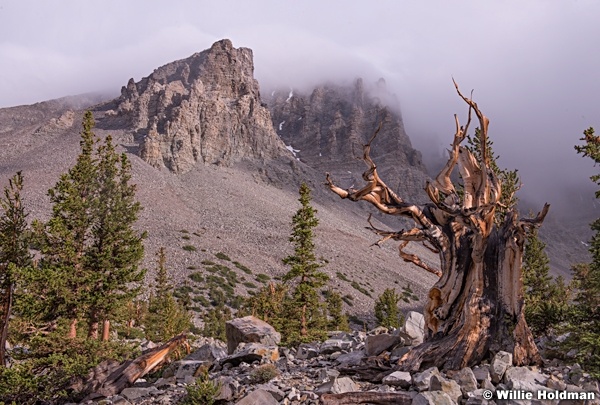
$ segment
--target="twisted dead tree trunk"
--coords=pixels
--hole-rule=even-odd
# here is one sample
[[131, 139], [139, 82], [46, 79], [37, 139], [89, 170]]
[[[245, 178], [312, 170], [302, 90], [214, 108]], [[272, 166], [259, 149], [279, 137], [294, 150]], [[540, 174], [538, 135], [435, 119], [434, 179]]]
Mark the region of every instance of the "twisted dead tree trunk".
[[[468, 121], [463, 128], [455, 114], [456, 130], [447, 163], [434, 180], [427, 183], [425, 189], [431, 202], [422, 206], [406, 202], [389, 188], [379, 177], [376, 166], [370, 156], [371, 143], [377, 135], [378, 129], [364, 149], [363, 159], [369, 167], [362, 176], [367, 183], [362, 189], [343, 189], [335, 185], [327, 173], [327, 183], [330, 189], [341, 197], [356, 201], [368, 201], [383, 213], [411, 218], [416, 225], [413, 229], [394, 232], [380, 230], [371, 225], [372, 230], [383, 237], [377, 244], [390, 239], [400, 241], [400, 256], [441, 277], [431, 289], [425, 311], [425, 342], [413, 349], [400, 360], [399, 365], [403, 370], [414, 371], [432, 366], [455, 370], [478, 363], [487, 356], [501, 350], [512, 353], [514, 365], [538, 364], [541, 359], [524, 316], [522, 274], [521, 266], [525, 234], [541, 224], [549, 209], [548, 203], [534, 219], [519, 218], [515, 207], [511, 207], [501, 223], [495, 224], [495, 210], [501, 206], [502, 184], [491, 168], [487, 142], [489, 120], [471, 99], [463, 96], [455, 82], [457, 93], [468, 105]], [[421, 241], [440, 255], [440, 269], [431, 268], [415, 256], [401, 251], [409, 241]], [[476, 159], [472, 153], [460, 144], [465, 140], [471, 120], [473, 111], [479, 122], [480, 158]], [[461, 193], [457, 191], [450, 177], [456, 166], [462, 179]]]

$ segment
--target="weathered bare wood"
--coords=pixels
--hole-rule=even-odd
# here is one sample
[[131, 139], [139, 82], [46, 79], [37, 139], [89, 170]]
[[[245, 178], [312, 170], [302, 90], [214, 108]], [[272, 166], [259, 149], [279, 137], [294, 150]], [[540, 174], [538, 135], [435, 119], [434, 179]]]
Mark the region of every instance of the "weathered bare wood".
[[409, 405], [413, 402], [411, 396], [406, 392], [391, 392], [387, 393], [377, 392], [347, 392], [340, 394], [325, 394], [321, 396], [321, 403], [324, 405], [342, 405], [365, 404], [387, 405], [392, 404], [405, 405]]
[[[468, 118], [466, 126], [462, 127], [455, 115], [456, 129], [447, 162], [435, 179], [427, 184], [425, 189], [432, 203], [420, 206], [405, 201], [391, 190], [379, 177], [376, 166], [370, 155], [371, 146], [380, 128], [363, 148], [363, 159], [368, 167], [363, 176], [367, 184], [359, 189], [352, 188], [345, 190], [335, 184], [328, 173], [326, 177], [328, 187], [340, 197], [356, 201], [367, 201], [383, 213], [411, 218], [416, 224], [411, 230], [387, 231], [375, 228], [369, 219], [370, 229], [382, 238], [374, 244], [379, 245], [388, 240], [400, 241], [399, 252], [402, 259], [441, 276], [430, 291], [425, 309], [425, 342], [400, 359], [400, 368], [412, 371], [435, 365], [442, 368], [457, 369], [475, 364], [491, 353], [501, 350], [512, 352], [515, 366], [539, 363], [540, 357], [523, 314], [522, 279], [521, 265], [525, 235], [533, 229], [539, 227], [548, 211], [548, 204], [535, 218], [519, 219], [515, 208], [501, 205], [502, 183], [492, 169], [487, 145], [489, 121], [472, 99], [463, 95], [453, 80], [458, 95], [468, 106]], [[440, 263], [439, 270], [429, 266], [417, 256], [402, 251], [409, 241], [418, 241], [438, 252]], [[470, 150], [460, 145], [466, 138], [473, 111], [479, 122], [480, 160], [476, 159]], [[460, 174], [463, 185], [460, 196], [450, 178], [455, 168]], [[508, 212], [501, 223], [496, 223], [496, 211], [499, 207]]]
[[99, 373], [96, 377], [101, 376], [106, 379], [103, 381], [88, 381], [86, 385], [88, 393], [95, 397], [102, 396], [106, 397], [117, 394], [134, 383], [138, 379], [147, 374], [168, 360], [172, 354], [184, 348], [188, 354], [190, 350], [187, 340], [186, 335], [182, 334], [174, 337], [161, 346], [151, 350], [135, 359], [124, 363], [106, 377], [103, 373]]

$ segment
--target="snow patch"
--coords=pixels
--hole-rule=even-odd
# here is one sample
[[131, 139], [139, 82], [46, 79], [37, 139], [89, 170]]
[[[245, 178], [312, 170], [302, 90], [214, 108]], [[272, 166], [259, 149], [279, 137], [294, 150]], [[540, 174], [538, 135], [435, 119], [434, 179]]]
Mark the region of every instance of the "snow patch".
[[286, 145], [286, 149], [287, 149], [292, 153], [294, 157], [296, 157], [296, 153], [300, 152], [300, 150], [298, 150], [294, 149], [291, 145]]
[[272, 98], [275, 94], [275, 91], [272, 91], [271, 96]]
[[279, 124], [279, 131], [281, 131], [283, 126], [286, 121], [285, 120], [283, 121]]
[[290, 91], [287, 100], [286, 98], [286, 102], [290, 102], [289, 101], [293, 96], [293, 89], [290, 89]]
[[580, 242], [584, 245], [584, 246], [589, 247], [589, 244], [588, 244], [583, 241]]
[[322, 157], [322, 153], [319, 153], [319, 157]]

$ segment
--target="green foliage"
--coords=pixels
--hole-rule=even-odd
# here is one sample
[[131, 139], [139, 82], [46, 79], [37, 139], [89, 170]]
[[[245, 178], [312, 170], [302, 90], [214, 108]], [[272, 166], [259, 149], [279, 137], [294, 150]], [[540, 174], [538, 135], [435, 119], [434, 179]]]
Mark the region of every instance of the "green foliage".
[[204, 318], [204, 327], [202, 330], [202, 336], [211, 337], [225, 341], [226, 341], [226, 322], [232, 319], [232, 315], [231, 310], [227, 307], [220, 305], [208, 311]]
[[257, 291], [254, 295], [247, 298], [238, 316], [242, 314], [249, 314], [257, 317], [272, 325], [277, 330], [283, 333], [283, 326], [286, 321], [285, 310], [286, 302], [289, 301], [288, 292], [288, 288], [285, 284], [271, 282]]
[[225, 254], [221, 252], [219, 252], [214, 255], [221, 260], [230, 261], [232, 260]]
[[197, 251], [197, 247], [196, 247], [192, 245], [187, 244], [183, 246], [182, 249], [186, 251], [193, 252]]
[[259, 282], [264, 283], [268, 282], [271, 278], [271, 277], [265, 274], [259, 274], [256, 276], [256, 280]]
[[377, 299], [375, 305], [375, 316], [379, 325], [389, 328], [398, 328], [403, 322], [402, 315], [398, 307], [398, 303], [402, 297], [396, 293], [395, 289], [391, 289], [387, 288]]
[[419, 297], [412, 291], [410, 284], [407, 284], [406, 286], [402, 288], [402, 290], [400, 294], [400, 297], [404, 302], [408, 303], [412, 300], [413, 301], [418, 301]]
[[[499, 156], [495, 156], [492, 146], [493, 146], [493, 141], [486, 137], [486, 149], [490, 167], [501, 183], [501, 188], [500, 205], [496, 207], [495, 218], [496, 225], [503, 223], [508, 212], [517, 204], [518, 200], [515, 193], [521, 188], [521, 183], [518, 174], [518, 170], [514, 170], [500, 169], [497, 163]], [[467, 135], [467, 143], [466, 148], [471, 152], [478, 162], [481, 162], [482, 158], [481, 140], [480, 135], [481, 133], [478, 127], [473, 137]]]
[[[586, 370], [595, 376], [600, 378], [600, 218], [591, 223], [591, 228], [594, 232], [589, 249], [592, 256], [592, 262], [588, 264], [578, 264], [573, 267], [574, 276], [573, 283], [575, 289], [574, 304], [572, 309], [570, 329], [571, 335], [565, 344], [578, 350], [578, 359]], [[575, 146], [576, 152], [592, 159], [595, 165], [600, 164], [600, 137], [596, 136], [592, 127], [584, 131], [584, 136], [580, 139], [584, 144]], [[600, 174], [595, 174], [589, 178], [595, 183], [600, 185]], [[600, 189], [596, 193], [596, 198], [600, 198]]]
[[21, 300], [22, 307], [40, 320], [49, 321], [62, 316], [71, 319], [74, 326], [78, 320], [86, 319], [92, 330], [99, 320], [112, 318], [118, 308], [137, 295], [145, 273], [138, 265], [143, 256], [143, 239], [145, 234], [132, 229], [142, 207], [135, 200], [135, 186], [129, 184], [131, 177], [131, 167], [125, 155], [116, 153], [110, 136], [93, 153], [98, 140], [92, 132], [94, 121], [90, 111], [85, 113], [81, 135], [81, 152], [74, 166], [61, 176], [56, 185], [47, 192], [53, 205], [51, 217], [47, 223], [35, 223], [37, 240], [42, 256], [38, 269], [28, 275], [28, 293], [32, 295]]
[[555, 282], [549, 272], [549, 260], [545, 252], [545, 245], [538, 237], [537, 231], [534, 231], [527, 236], [522, 264], [523, 274], [525, 315], [527, 323], [535, 335], [547, 334], [552, 327], [563, 321], [568, 309], [569, 294], [562, 277]]
[[48, 335], [35, 336], [29, 343], [29, 352], [11, 368], [0, 367], [0, 398], [9, 403], [13, 401], [18, 404], [61, 403], [81, 400], [81, 396], [76, 389], [79, 382], [85, 380], [90, 369], [99, 363], [104, 359], [111, 358], [119, 361], [139, 355], [131, 346], [116, 342], [104, 342], [80, 338], [68, 339], [64, 338], [66, 324], [62, 324], [58, 330]]
[[352, 287], [363, 294], [368, 296], [371, 297], [371, 295], [368, 290], [367, 290], [363, 287], [357, 282], [356, 281], [352, 281], [351, 284]]
[[234, 261], [233, 264], [238, 268], [247, 274], [252, 274], [252, 271], [247, 267], [236, 261]]
[[337, 277], [341, 280], [348, 282], [351, 282], [351, 280], [342, 273], [340, 272], [336, 272]]
[[191, 274], [190, 273], [189, 278], [193, 281], [198, 283], [202, 283], [204, 280], [204, 278], [200, 272], [195, 272]]
[[252, 383], [259, 384], [263, 384], [268, 382], [279, 375], [280, 373], [276, 366], [272, 364], [264, 364], [257, 367], [251, 371], [250, 376]]
[[[316, 261], [313, 230], [319, 224], [316, 215], [316, 211], [310, 204], [311, 199], [309, 187], [303, 182], [299, 190], [301, 206], [292, 218], [292, 233], [289, 239], [294, 245], [294, 254], [284, 258], [282, 262], [292, 268], [283, 277], [284, 282], [292, 282], [296, 285], [291, 295], [290, 314], [288, 314], [291, 326], [285, 329], [292, 335], [298, 333], [301, 340], [312, 339], [309, 337], [323, 336], [327, 322], [324, 307], [319, 297], [319, 289], [325, 285], [329, 278], [325, 273], [318, 270], [322, 265]], [[292, 325], [299, 320], [299, 325]]]
[[221, 388], [220, 384], [211, 381], [207, 372], [205, 372], [196, 380], [195, 384], [189, 385], [186, 388], [187, 394], [182, 401], [181, 404], [186, 405], [211, 405], [215, 404], [216, 398]]
[[157, 254], [158, 258], [157, 263], [157, 272], [154, 293], [149, 302], [148, 313], [145, 320], [147, 339], [157, 342], [164, 342], [173, 337], [187, 330], [191, 327], [191, 319], [190, 315], [183, 305], [174, 298], [172, 291], [172, 287], [169, 283], [168, 273], [166, 266], [166, 257], [164, 248], [161, 248]]
[[349, 331], [348, 319], [347, 315], [343, 313], [343, 300], [341, 295], [337, 292], [330, 289], [326, 293], [326, 299], [328, 315], [329, 315], [328, 329], [331, 330]]
[[4, 188], [4, 198], [0, 199], [0, 329], [0, 367], [5, 365], [5, 346], [17, 282], [25, 270], [31, 266], [31, 255], [29, 251], [30, 234], [28, 230], [27, 217], [21, 196], [23, 188], [23, 178], [20, 171], [9, 182], [9, 186]]
[[209, 260], [204, 260], [200, 263], [207, 266], [211, 266], [215, 265], [215, 263]]

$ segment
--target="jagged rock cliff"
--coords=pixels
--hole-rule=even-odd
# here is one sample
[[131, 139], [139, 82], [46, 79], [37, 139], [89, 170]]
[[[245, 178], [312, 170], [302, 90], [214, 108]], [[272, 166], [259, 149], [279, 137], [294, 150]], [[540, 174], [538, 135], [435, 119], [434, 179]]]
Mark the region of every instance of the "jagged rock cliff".
[[362, 158], [362, 147], [370, 139], [380, 122], [383, 122], [381, 130], [373, 144], [372, 155], [377, 163], [383, 179], [394, 189], [400, 192], [403, 197], [421, 200], [424, 196], [423, 189], [427, 175], [420, 152], [414, 149], [405, 131], [400, 114], [393, 111], [394, 106], [384, 107], [394, 103], [394, 97], [387, 92], [384, 81], [380, 80], [373, 89], [367, 91], [361, 79], [357, 79], [352, 87], [329, 84], [317, 87], [309, 94], [304, 94], [295, 90], [274, 91], [267, 100], [277, 133], [297, 158], [319, 171], [329, 171], [346, 186], [362, 184], [361, 175], [365, 168]]
[[263, 159], [280, 156], [286, 150], [272, 127], [269, 111], [261, 104], [258, 82], [254, 79], [252, 50], [245, 48], [234, 48], [230, 40], [225, 39], [215, 43], [211, 48], [188, 58], [170, 63], [157, 69], [149, 76], [136, 83], [131, 79], [123, 89], [116, 110], [111, 113], [125, 119], [140, 139], [140, 156], [154, 167], [165, 167], [177, 173], [187, 172], [198, 162], [227, 165], [245, 158]]

